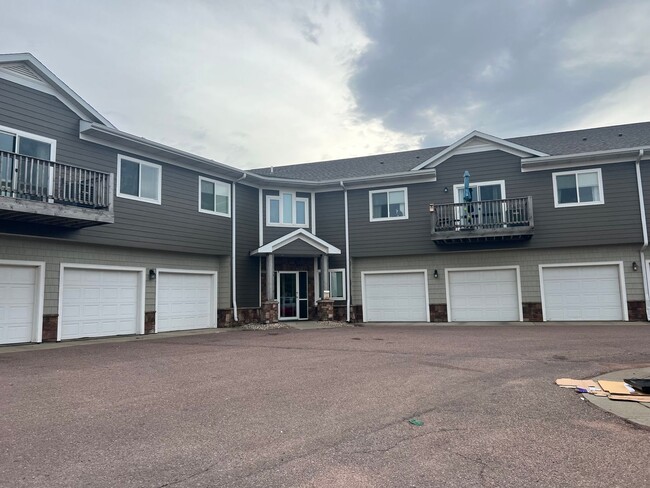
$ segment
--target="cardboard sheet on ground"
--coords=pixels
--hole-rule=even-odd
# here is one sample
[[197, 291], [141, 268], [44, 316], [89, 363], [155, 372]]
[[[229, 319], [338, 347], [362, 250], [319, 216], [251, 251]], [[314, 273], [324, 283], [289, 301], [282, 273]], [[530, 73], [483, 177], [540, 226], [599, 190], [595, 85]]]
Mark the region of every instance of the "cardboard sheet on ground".
[[611, 394], [616, 395], [629, 395], [634, 393], [634, 390], [630, 391], [623, 381], [617, 381], [599, 380], [598, 382], [601, 388]]
[[644, 403], [650, 403], [650, 395], [609, 395], [608, 398], [612, 400], [632, 401]]

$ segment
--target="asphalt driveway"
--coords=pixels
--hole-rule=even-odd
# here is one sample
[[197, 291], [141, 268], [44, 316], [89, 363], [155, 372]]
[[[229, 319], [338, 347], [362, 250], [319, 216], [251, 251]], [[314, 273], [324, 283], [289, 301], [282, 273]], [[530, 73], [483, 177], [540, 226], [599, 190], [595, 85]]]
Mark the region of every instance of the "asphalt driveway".
[[[556, 377], [590, 377], [605, 371], [650, 365], [650, 327], [641, 325], [610, 326], [368, 327], [302, 331], [286, 330], [193, 335], [0, 354], [0, 486], [111, 486], [129, 487], [250, 486], [342, 486], [650, 486], [650, 430], [634, 426], [591, 405], [572, 392], [552, 385]], [[413, 416], [425, 422], [420, 428], [407, 423]]]

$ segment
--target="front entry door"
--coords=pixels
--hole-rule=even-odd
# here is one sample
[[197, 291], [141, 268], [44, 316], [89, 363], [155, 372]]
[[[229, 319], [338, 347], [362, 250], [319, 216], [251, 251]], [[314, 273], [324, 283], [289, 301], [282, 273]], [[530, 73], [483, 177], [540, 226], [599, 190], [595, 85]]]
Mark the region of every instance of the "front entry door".
[[307, 285], [307, 272], [278, 272], [277, 281], [277, 285], [279, 305], [279, 319], [287, 320], [294, 319], [306, 320], [308, 317], [307, 308], [308, 310]]

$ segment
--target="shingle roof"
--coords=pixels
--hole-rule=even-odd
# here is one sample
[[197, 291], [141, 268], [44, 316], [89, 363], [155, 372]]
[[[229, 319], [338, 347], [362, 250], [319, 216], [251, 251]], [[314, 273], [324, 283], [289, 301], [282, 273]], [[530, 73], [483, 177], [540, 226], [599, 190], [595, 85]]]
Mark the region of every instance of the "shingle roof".
[[[322, 181], [391, 174], [409, 171], [429, 158], [444, 150], [447, 146], [368, 156], [299, 164], [269, 168], [254, 169], [250, 171], [259, 175], [299, 180]], [[505, 140], [552, 155], [569, 154], [644, 146], [650, 146], [650, 122], [638, 123], [562, 132], [510, 138]]]

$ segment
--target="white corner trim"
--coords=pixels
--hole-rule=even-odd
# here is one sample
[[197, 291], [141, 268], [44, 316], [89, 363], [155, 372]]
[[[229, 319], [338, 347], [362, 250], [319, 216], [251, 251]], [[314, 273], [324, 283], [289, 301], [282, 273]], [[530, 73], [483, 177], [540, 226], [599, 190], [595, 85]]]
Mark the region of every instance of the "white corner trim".
[[453, 321], [450, 294], [450, 283], [449, 276], [450, 272], [461, 271], [478, 271], [501, 270], [515, 270], [516, 274], [517, 290], [519, 306], [519, 321], [523, 322], [523, 309], [522, 292], [520, 268], [520, 265], [503, 265], [502, 266], [472, 267], [445, 268], [445, 287], [446, 299], [448, 322], [451, 323]]
[[311, 233], [315, 235], [316, 233], [316, 210], [315, 197], [316, 193], [312, 190], [310, 200], [311, 223]]
[[[481, 132], [474, 130], [443, 150], [413, 168], [412, 171], [416, 171], [425, 168], [429, 169], [434, 168], [454, 155], [471, 152], [494, 150], [501, 150], [521, 157], [528, 156], [540, 156], [538, 157], [548, 156], [548, 154]], [[484, 144], [472, 149], [460, 147], [473, 138], [481, 139], [492, 144]]]
[[426, 321], [430, 323], [430, 303], [428, 281], [428, 273], [427, 269], [401, 269], [397, 270], [386, 270], [366, 271], [362, 271], [361, 274], [362, 310], [363, 322], [367, 322], [366, 304], [365, 277], [366, 275], [381, 274], [410, 274], [421, 273], [424, 275], [425, 295]]
[[218, 328], [218, 271], [206, 270], [179, 269], [173, 268], [155, 268], [156, 275], [155, 292], [155, 305], [156, 319], [154, 329], [154, 333], [158, 333], [158, 324], [159, 298], [160, 297], [159, 290], [160, 274], [183, 274], [204, 275], [208, 275], [212, 276], [212, 283], [213, 301], [211, 307], [211, 315], [213, 322], [208, 328]]
[[146, 268], [140, 267], [135, 267], [108, 265], [82, 264], [76, 263], [60, 263], [60, 264], [58, 308], [57, 341], [61, 342], [62, 338], [63, 310], [63, 300], [64, 278], [65, 269], [109, 270], [120, 271], [130, 271], [138, 273], [138, 313], [137, 324], [138, 334], [145, 334], [145, 305], [146, 283]]
[[624, 261], [604, 261], [602, 262], [576, 262], [564, 263], [538, 264], [543, 320], [543, 321], [547, 321], [543, 272], [545, 268], [579, 267], [586, 266], [618, 266], [619, 270], [619, 284], [621, 304], [624, 318], [624, 321], [628, 321], [629, 317], [627, 303], [627, 295], [624, 271]]
[[31, 342], [39, 343], [42, 342], [42, 326], [44, 306], [45, 272], [46, 263], [43, 261], [33, 261], [11, 260], [0, 259], [0, 266], [5, 265], [36, 268], [36, 275], [34, 295], [34, 308], [31, 312], [34, 314], [31, 333]]

